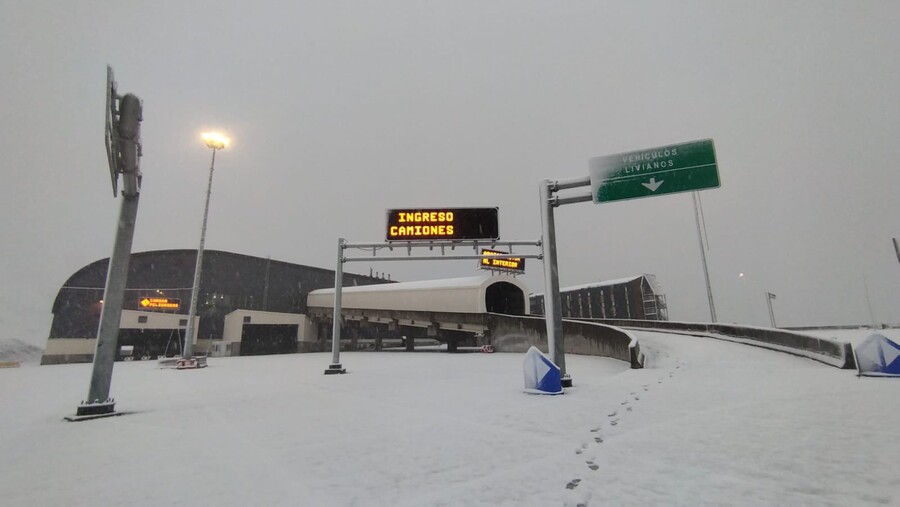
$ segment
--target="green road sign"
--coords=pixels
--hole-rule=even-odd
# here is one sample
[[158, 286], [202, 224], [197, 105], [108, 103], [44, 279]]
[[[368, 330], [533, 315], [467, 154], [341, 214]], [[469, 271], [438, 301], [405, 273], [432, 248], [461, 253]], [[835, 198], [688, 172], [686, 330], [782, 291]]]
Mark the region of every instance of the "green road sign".
[[591, 188], [594, 203], [599, 203], [639, 198], [718, 187], [720, 183], [716, 161], [713, 139], [703, 140], [613, 155], [593, 158], [589, 160]]

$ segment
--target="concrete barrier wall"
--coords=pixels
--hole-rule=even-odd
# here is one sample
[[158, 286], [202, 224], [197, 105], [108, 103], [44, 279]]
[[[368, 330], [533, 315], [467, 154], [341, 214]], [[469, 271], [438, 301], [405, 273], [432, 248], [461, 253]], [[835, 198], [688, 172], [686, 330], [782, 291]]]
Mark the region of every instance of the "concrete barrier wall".
[[[367, 310], [347, 309], [342, 312], [347, 320], [367, 318], [370, 326], [384, 319], [397, 321], [402, 326], [426, 326], [432, 323], [438, 323], [441, 330], [460, 332], [485, 332], [486, 336], [484, 342], [492, 344], [499, 352], [524, 352], [534, 345], [547, 352], [546, 324], [544, 317], [516, 316], [492, 313], [412, 312], [385, 310]], [[613, 358], [628, 362], [634, 368], [643, 368], [644, 357], [636, 340], [627, 331], [613, 327], [607, 324], [563, 319], [563, 330], [565, 337], [565, 352], [569, 354], [591, 355]], [[301, 344], [298, 350], [304, 352], [330, 350], [330, 337], [319, 337], [318, 344]], [[309, 307], [309, 316], [321, 323], [330, 321], [332, 316], [331, 309]], [[352, 328], [344, 327], [346, 333], [342, 333], [342, 343], [351, 339]]]
[[93, 354], [57, 354], [55, 355], [43, 355], [41, 361], [40, 365], [51, 365], [75, 363], [91, 363], [93, 360]]
[[[824, 363], [844, 369], [855, 369], [856, 365], [850, 344], [780, 329], [776, 329], [719, 324], [653, 321], [602, 319], [582, 319], [586, 321], [602, 323], [620, 327], [642, 328], [688, 333], [697, 333], [719, 335], [745, 341], [750, 344], [787, 352], [793, 351]], [[816, 355], [832, 359], [830, 360], [817, 358]]]
[[[608, 357], [628, 362], [632, 368], [643, 368], [643, 356], [640, 352], [639, 345], [626, 331], [603, 324], [570, 320], [566, 319], [563, 323], [563, 332], [565, 336], [565, 353]], [[533, 345], [544, 351], [548, 350], [545, 319], [541, 317], [525, 317], [496, 314], [487, 314], [487, 323], [491, 331], [490, 342], [499, 352], [524, 352]]]
[[618, 358], [629, 362], [633, 368], [643, 368], [644, 358], [637, 340], [625, 330], [604, 324], [576, 321], [563, 319], [563, 327], [565, 338], [565, 353]]
[[56, 339], [48, 339], [41, 360], [41, 365], [50, 365], [72, 363], [81, 363], [92, 362], [96, 346], [96, 338], [60, 338]]
[[793, 327], [795, 326], [779, 328], [791, 331], [815, 330], [819, 331], [824, 330], [872, 330], [900, 328], [900, 323], [896, 323], [892, 324], [888, 323], [879, 323], [873, 327], [871, 324], [844, 325], [822, 326], [803, 326]]

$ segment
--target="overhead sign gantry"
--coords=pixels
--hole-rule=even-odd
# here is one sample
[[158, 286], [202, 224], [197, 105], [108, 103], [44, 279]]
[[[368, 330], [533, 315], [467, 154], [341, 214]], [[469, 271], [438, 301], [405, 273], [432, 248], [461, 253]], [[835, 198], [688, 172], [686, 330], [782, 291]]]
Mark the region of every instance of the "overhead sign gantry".
[[[541, 212], [543, 229], [542, 240], [544, 244], [545, 306], [549, 352], [551, 359], [561, 370], [564, 387], [571, 386], [571, 379], [566, 372], [556, 249], [554, 208], [563, 205], [592, 201], [598, 204], [614, 201], [640, 198], [719, 187], [720, 183], [713, 141], [708, 139], [592, 158], [589, 162], [589, 176], [565, 180], [543, 180], [540, 184]], [[590, 186], [590, 191], [563, 197], [554, 194], [559, 191]], [[716, 321], [709, 281], [706, 273], [712, 320]], [[705, 270], [705, 255], [701, 246], [701, 253]]]
[[[332, 336], [332, 361], [324, 374], [342, 374], [347, 372], [340, 361], [341, 316], [342, 308], [343, 264], [347, 262], [469, 260], [484, 261], [486, 254], [477, 252], [483, 246], [497, 253], [491, 255], [491, 260], [516, 260], [522, 264], [525, 258], [543, 259], [543, 251], [534, 254], [506, 253], [494, 249], [501, 246], [511, 252], [514, 247], [526, 246], [542, 248], [542, 241], [499, 241], [498, 207], [484, 208], [434, 208], [392, 209], [387, 211], [386, 243], [349, 243], [343, 238], [338, 238]], [[347, 249], [369, 250], [372, 254], [361, 257], [344, 257]], [[413, 249], [428, 249], [431, 255], [413, 255]], [[458, 249], [472, 248], [474, 253], [456, 253]]]

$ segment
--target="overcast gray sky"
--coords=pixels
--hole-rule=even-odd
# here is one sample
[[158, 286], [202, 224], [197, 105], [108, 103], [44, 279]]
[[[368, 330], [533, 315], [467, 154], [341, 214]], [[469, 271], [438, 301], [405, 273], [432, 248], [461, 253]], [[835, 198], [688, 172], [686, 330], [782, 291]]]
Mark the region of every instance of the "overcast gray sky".
[[[769, 325], [764, 291], [776, 293], [775, 310], [779, 326], [870, 323], [865, 286], [877, 322], [900, 322], [900, 267], [890, 239], [899, 236], [900, 140], [900, 6], [896, 2], [776, 1], [657, 1], [235, 2], [61, 2], [0, 0], [0, 132], [2, 255], [0, 259], [0, 335], [44, 346], [53, 298], [68, 276], [84, 265], [110, 255], [119, 203], [112, 195], [103, 145], [105, 65], [113, 65], [121, 93], [132, 92], [144, 100], [144, 181], [133, 251], [197, 247], [210, 153], [198, 138], [202, 130], [216, 126], [233, 136], [234, 143], [217, 158], [206, 247], [333, 269], [337, 237], [359, 242], [383, 240], [387, 207], [499, 206], [501, 239], [536, 239], [541, 235], [538, 181], [587, 176], [589, 158], [703, 138], [715, 139], [722, 187], [701, 193], [709, 239], [708, 264], [720, 321]], [[556, 210], [562, 286], [654, 272], [667, 295], [672, 320], [709, 320], [709, 314], [690, 193], [600, 205], [581, 203]], [[389, 271], [393, 279], [414, 280], [475, 274], [475, 262], [349, 264], [351, 272]], [[544, 291], [540, 262], [529, 260], [524, 280], [534, 292]]]

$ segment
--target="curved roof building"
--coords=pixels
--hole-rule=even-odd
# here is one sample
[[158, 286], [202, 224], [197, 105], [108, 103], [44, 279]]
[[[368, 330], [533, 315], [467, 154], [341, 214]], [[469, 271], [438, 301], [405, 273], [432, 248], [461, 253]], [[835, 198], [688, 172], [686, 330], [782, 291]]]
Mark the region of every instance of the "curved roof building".
[[[196, 339], [201, 340], [222, 340], [225, 317], [237, 309], [284, 314], [304, 314], [307, 310], [306, 299], [309, 291], [334, 285], [334, 271], [320, 268], [217, 250], [205, 250], [199, 289], [198, 315], [200, 320]], [[186, 326], [196, 259], [196, 249], [139, 252], [131, 255], [123, 309], [123, 319], [134, 317], [137, 328], [131, 329], [124, 326], [120, 333], [120, 342], [149, 341], [152, 334], [155, 345], [147, 351], [150, 356], [163, 352], [159, 347], [171, 345], [171, 335]], [[42, 362], [47, 363], [88, 361], [92, 359], [109, 261], [107, 257], [89, 264], [72, 274], [59, 290], [52, 307], [53, 318], [47, 347]], [[389, 282], [375, 277], [345, 273], [343, 283], [348, 287]], [[166, 301], [162, 306], [152, 301]]]

